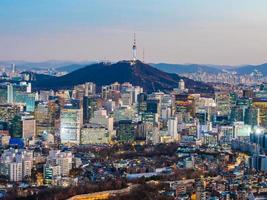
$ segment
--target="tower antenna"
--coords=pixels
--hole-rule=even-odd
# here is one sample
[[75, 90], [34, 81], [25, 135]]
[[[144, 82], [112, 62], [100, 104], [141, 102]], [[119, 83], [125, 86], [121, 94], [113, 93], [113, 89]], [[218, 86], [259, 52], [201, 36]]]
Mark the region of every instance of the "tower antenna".
[[136, 35], [134, 32], [134, 43], [132, 49], [133, 57], [133, 61], [136, 61], [137, 57], [136, 59], [137, 55], [136, 48], [137, 50], [136, 45]]

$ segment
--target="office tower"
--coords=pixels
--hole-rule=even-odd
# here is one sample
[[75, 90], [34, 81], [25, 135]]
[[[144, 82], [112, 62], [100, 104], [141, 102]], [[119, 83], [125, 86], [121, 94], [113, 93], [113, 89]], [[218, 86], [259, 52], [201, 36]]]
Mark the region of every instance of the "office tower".
[[7, 103], [12, 104], [14, 103], [14, 98], [13, 85], [12, 84], [8, 84], [7, 87]]
[[34, 115], [36, 122], [36, 131], [37, 135], [41, 135], [45, 132], [46, 133], [54, 133], [54, 124], [55, 120], [53, 119], [52, 114], [50, 111], [49, 107], [47, 103], [43, 103], [41, 102], [39, 103], [38, 103], [35, 110]]
[[174, 139], [177, 139], [178, 135], [178, 131], [177, 133], [178, 129], [177, 124], [178, 124], [177, 117], [172, 117], [168, 119], [168, 135], [172, 136]]
[[22, 120], [21, 116], [17, 115], [11, 120], [10, 131], [10, 135], [15, 138], [22, 138]]
[[81, 144], [108, 144], [110, 141], [110, 133], [106, 127], [102, 125], [96, 124], [87, 124], [89, 125], [85, 125], [81, 130]]
[[104, 107], [107, 111], [109, 113], [114, 111], [116, 107], [115, 101], [113, 101], [110, 99], [106, 101]]
[[122, 107], [123, 106], [128, 106], [132, 105], [133, 102], [132, 95], [130, 92], [125, 92], [121, 94]]
[[253, 106], [254, 108], [258, 108], [259, 110], [259, 125], [265, 127], [267, 127], [267, 102], [266, 98], [256, 98], [254, 99], [253, 100]]
[[2, 153], [0, 161], [0, 174], [6, 176], [8, 176], [10, 181], [15, 181], [13, 182], [22, 181], [24, 177], [29, 177], [31, 176], [31, 172], [33, 165], [33, 151], [21, 149], [7, 149]]
[[136, 128], [136, 124], [130, 120], [122, 120], [117, 123], [116, 124], [116, 132], [117, 140], [121, 142], [133, 142], [135, 139]]
[[61, 175], [64, 176], [68, 176], [70, 171], [72, 168], [72, 162], [73, 156], [71, 152], [61, 152], [56, 159], [56, 163], [60, 166], [61, 171]]
[[16, 71], [16, 65], [14, 64], [12, 64], [12, 74], [15, 75]]
[[200, 126], [201, 125], [206, 125], [208, 120], [208, 114], [206, 110], [199, 110], [196, 114], [197, 119], [198, 118]]
[[146, 112], [147, 108], [147, 94], [143, 93], [139, 93], [141, 94], [138, 94], [137, 100], [138, 106], [138, 113], [141, 113]]
[[159, 100], [155, 99], [149, 99], [148, 101], [147, 99], [146, 105], [147, 103], [147, 107], [146, 112], [157, 113], [159, 113]]
[[93, 116], [90, 120], [90, 123], [102, 125], [105, 127], [111, 132], [113, 131], [113, 125], [114, 121], [113, 117], [109, 117], [107, 114], [107, 111], [103, 109], [99, 110], [98, 110], [94, 112], [94, 118]]
[[257, 108], [251, 107], [249, 107], [245, 109], [245, 113], [244, 120], [245, 124], [246, 124], [253, 126], [259, 126], [260, 110]]
[[23, 139], [27, 139], [34, 138], [36, 135], [36, 122], [33, 116], [25, 116], [23, 117], [22, 118], [22, 135]]
[[245, 107], [238, 106], [234, 106], [231, 108], [230, 117], [230, 122], [243, 121], [244, 121]]
[[185, 83], [183, 79], [182, 79], [179, 81], [178, 88], [180, 91], [184, 91], [185, 89]]
[[20, 162], [12, 162], [8, 164], [9, 178], [9, 180], [15, 182], [22, 181], [23, 176], [22, 171], [22, 163]]
[[243, 92], [243, 97], [246, 98], [253, 98], [254, 96], [254, 91], [250, 89], [244, 89]]
[[6, 104], [7, 102], [7, 86], [4, 85], [0, 85], [0, 104]]
[[72, 152], [66, 151], [63, 152], [59, 150], [50, 150], [47, 159], [46, 163], [44, 166], [44, 175], [49, 177], [44, 177], [47, 178], [48, 178], [61, 175], [62, 176], [68, 176], [72, 168], [73, 160], [73, 156]]
[[32, 91], [32, 87], [31, 83], [28, 83], [27, 86], [27, 90], [26, 88], [27, 93], [31, 93]]
[[61, 110], [60, 123], [60, 135], [61, 143], [64, 144], [80, 144], [80, 130], [82, 126], [83, 122], [83, 114], [82, 109], [81, 109], [74, 104], [67, 104], [69, 105], [65, 105], [63, 109]]
[[86, 84], [85, 82], [85, 96], [94, 95], [95, 95], [96, 91], [96, 85], [95, 84], [91, 82], [87, 82]]
[[0, 121], [0, 135], [9, 135], [9, 126], [8, 122], [2, 121]]
[[90, 117], [89, 112], [89, 98], [88, 96], [84, 96], [83, 99], [83, 124], [88, 123], [90, 118], [88, 117]]

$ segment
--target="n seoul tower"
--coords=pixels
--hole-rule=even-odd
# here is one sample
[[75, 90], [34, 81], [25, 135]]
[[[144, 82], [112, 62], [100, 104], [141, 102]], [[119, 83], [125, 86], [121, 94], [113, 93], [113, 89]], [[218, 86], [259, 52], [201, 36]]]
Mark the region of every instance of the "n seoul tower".
[[136, 41], [136, 37], [134, 32], [134, 43], [132, 48], [133, 58], [134, 63], [137, 59], [137, 54]]

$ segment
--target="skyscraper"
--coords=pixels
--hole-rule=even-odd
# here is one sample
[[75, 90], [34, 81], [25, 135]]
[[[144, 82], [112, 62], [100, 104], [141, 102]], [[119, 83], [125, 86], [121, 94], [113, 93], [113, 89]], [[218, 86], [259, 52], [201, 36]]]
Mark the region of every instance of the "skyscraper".
[[12, 84], [8, 84], [7, 87], [7, 103], [12, 104], [14, 103], [14, 98], [13, 85]]
[[82, 109], [78, 108], [76, 106], [69, 104], [64, 107], [61, 112], [60, 123], [60, 133], [61, 143], [66, 144], [80, 144], [80, 130], [82, 126], [83, 122], [83, 114]]

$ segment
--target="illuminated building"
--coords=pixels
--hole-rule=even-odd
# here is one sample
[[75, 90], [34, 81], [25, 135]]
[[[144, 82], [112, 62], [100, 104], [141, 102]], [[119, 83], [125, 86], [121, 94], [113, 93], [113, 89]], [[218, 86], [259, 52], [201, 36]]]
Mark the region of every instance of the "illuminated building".
[[147, 98], [147, 94], [143, 93], [140, 93], [137, 98], [138, 106], [138, 113], [142, 113], [146, 111], [147, 109], [147, 102], [146, 104]]
[[230, 112], [230, 95], [228, 93], [220, 92], [221, 93], [216, 93], [215, 96], [216, 107], [217, 115], [220, 116], [228, 116]]
[[108, 144], [110, 141], [110, 134], [107, 128], [97, 124], [89, 124], [85, 126], [81, 129], [81, 144]]
[[0, 121], [0, 135], [9, 135], [9, 129], [8, 122], [2, 121]]
[[7, 91], [6, 86], [2, 85], [0, 85], [0, 104], [6, 104], [7, 102]]
[[17, 115], [11, 120], [11, 122], [10, 135], [15, 138], [22, 138], [22, 120], [21, 116]]
[[49, 109], [49, 107], [47, 103], [43, 103], [41, 102], [37, 104], [34, 114], [36, 122], [36, 131], [37, 135], [42, 135], [44, 132], [49, 133], [54, 133], [54, 122], [53, 118]]
[[132, 95], [130, 92], [125, 92], [121, 94], [122, 107], [123, 106], [128, 106], [132, 105], [133, 102]]
[[26, 116], [22, 118], [22, 135], [23, 139], [27, 139], [34, 138], [36, 135], [36, 122], [34, 118], [32, 117], [34, 116]]
[[14, 103], [14, 98], [13, 85], [12, 84], [8, 84], [7, 87], [7, 103], [12, 104]]
[[136, 128], [136, 124], [134, 123], [130, 120], [123, 120], [116, 123], [116, 130], [117, 140], [121, 142], [133, 142], [135, 140]]
[[184, 91], [185, 89], [185, 83], [183, 79], [182, 79], [179, 81], [178, 88], [180, 91]]
[[114, 121], [113, 117], [109, 117], [107, 114], [107, 111], [103, 109], [101, 109], [94, 112], [94, 116], [95, 117], [91, 118], [90, 123], [97, 124], [101, 125], [105, 127], [110, 131], [113, 131], [113, 125]]
[[151, 113], [159, 113], [159, 100], [155, 99], [148, 99], [146, 103], [147, 108], [146, 111], [146, 112]]
[[[73, 155], [70, 151], [63, 152], [59, 150], [50, 150], [47, 159], [47, 161], [44, 168], [45, 171], [44, 172], [45, 179], [50, 179], [47, 177], [54, 176], [68, 176], [71, 169], [72, 169]], [[52, 173], [51, 171], [52, 169]], [[59, 167], [56, 167], [57, 166]]]
[[177, 130], [178, 132], [177, 123], [178, 125], [177, 117], [171, 117], [173, 118], [169, 118], [168, 121], [168, 135], [172, 136], [175, 140], [176, 139], [178, 138], [178, 134]]
[[82, 126], [83, 122], [83, 114], [82, 109], [72, 104], [68, 104], [64, 106], [65, 107], [61, 110], [60, 123], [60, 135], [61, 143], [66, 144], [80, 144], [80, 130]]
[[245, 110], [245, 115], [244, 120], [245, 124], [247, 124], [253, 126], [259, 126], [259, 118], [260, 110], [259, 108], [249, 107]]
[[253, 107], [258, 108], [259, 110], [259, 125], [265, 127], [267, 127], [267, 99], [263, 98], [257, 98], [253, 99]]

